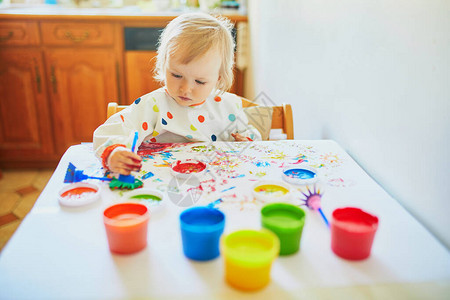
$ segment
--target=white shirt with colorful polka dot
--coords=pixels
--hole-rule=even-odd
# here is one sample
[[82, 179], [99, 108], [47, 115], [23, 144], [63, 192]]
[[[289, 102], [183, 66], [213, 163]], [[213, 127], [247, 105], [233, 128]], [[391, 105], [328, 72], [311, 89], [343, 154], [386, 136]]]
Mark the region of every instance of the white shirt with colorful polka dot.
[[170, 97], [164, 88], [160, 88], [137, 99], [125, 109], [115, 114], [95, 130], [93, 140], [94, 148], [96, 153], [99, 157], [106, 147], [115, 144], [124, 144], [130, 149], [136, 130], [138, 134], [137, 147], [143, 142], [172, 143], [218, 141], [235, 141], [230, 133], [238, 133], [252, 140], [261, 140], [261, 135], [256, 128], [250, 125], [242, 107], [242, 100], [237, 95], [230, 93], [224, 93], [217, 96], [211, 94], [203, 104], [197, 106], [185, 107], [178, 105], [175, 100]]

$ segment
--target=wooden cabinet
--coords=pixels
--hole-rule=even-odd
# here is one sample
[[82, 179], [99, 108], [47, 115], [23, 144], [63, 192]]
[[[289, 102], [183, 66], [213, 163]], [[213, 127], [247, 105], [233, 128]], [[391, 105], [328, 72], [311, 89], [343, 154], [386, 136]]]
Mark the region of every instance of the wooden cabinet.
[[20, 49], [16, 50], [8, 49], [2, 49], [0, 52], [0, 61], [2, 62], [0, 68], [0, 93], [1, 97], [0, 102], [0, 151], [2, 160], [6, 158], [15, 160], [20, 159], [29, 160], [35, 157], [43, 158], [50, 157], [54, 154], [53, 139], [51, 128], [49, 107], [47, 97], [46, 90], [42, 81], [42, 77], [44, 70], [43, 62], [40, 51], [27, 49], [28, 50]]
[[42, 38], [44, 45], [61, 46], [68, 46], [72, 47], [77, 46], [114, 46], [114, 29], [112, 24], [99, 22], [68, 22], [58, 21], [56, 22], [45, 22], [41, 23]]
[[91, 142], [94, 130], [105, 121], [107, 103], [119, 99], [118, 87], [120, 86], [119, 77], [118, 59], [114, 47], [114, 28], [112, 24], [100, 22], [46, 22], [41, 23], [42, 38], [45, 51], [46, 71], [48, 78], [47, 82], [53, 114], [53, 120], [55, 139], [57, 152], [61, 154], [70, 146], [82, 142]]
[[49, 76], [49, 91], [53, 114], [54, 131], [58, 153], [62, 153], [70, 146], [82, 142], [91, 142], [94, 130], [105, 121], [107, 102], [118, 99], [117, 84], [117, 73], [115, 53], [107, 49], [50, 49], [44, 54], [47, 64], [46, 71]]
[[36, 22], [10, 21], [5, 21], [1, 20], [0, 23], [0, 46], [34, 46], [39, 44], [39, 31], [38, 26]]
[[26, 166], [33, 162], [35, 166], [44, 165], [54, 162], [57, 158], [54, 151], [53, 134], [51, 128], [51, 115], [44, 79], [44, 65], [41, 51], [34, 49], [10, 49], [0, 48], [0, 55], [0, 137], [0, 164], [6, 166]]
[[[119, 66], [112, 25], [99, 22], [0, 22], [0, 46], [0, 93], [2, 97], [0, 104], [1, 119], [0, 124], [0, 166], [27, 166], [54, 165], [68, 147], [81, 142], [91, 142], [94, 130], [105, 121], [107, 102], [119, 100]], [[40, 41], [38, 27], [40, 27], [42, 38]]]

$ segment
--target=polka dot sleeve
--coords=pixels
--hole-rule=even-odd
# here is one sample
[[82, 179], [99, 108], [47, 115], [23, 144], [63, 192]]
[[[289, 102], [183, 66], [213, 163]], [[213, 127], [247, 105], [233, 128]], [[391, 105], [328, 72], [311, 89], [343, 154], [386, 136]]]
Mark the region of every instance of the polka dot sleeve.
[[153, 133], [156, 123], [159, 118], [159, 103], [157, 100], [160, 93], [158, 90], [141, 97], [137, 99], [125, 109], [113, 115], [103, 124], [94, 131], [93, 140], [93, 145], [97, 157], [101, 157], [104, 150], [108, 147], [115, 144], [123, 144], [130, 149], [136, 130], [138, 134], [137, 148], [142, 143], [144, 139]]

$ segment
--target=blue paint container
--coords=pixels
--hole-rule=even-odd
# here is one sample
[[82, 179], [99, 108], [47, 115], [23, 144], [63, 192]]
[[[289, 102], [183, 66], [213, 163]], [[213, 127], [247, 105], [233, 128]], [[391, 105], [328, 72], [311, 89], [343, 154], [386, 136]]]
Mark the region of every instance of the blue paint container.
[[283, 171], [283, 179], [287, 182], [298, 185], [303, 185], [312, 184], [316, 182], [318, 178], [317, 173], [317, 171], [313, 168], [306, 165], [299, 165], [301, 166], [291, 167], [285, 168]]
[[188, 209], [187, 209], [180, 214], [180, 220], [183, 249], [185, 256], [193, 260], [204, 261], [214, 259], [220, 255], [219, 246], [219, 240], [224, 230], [225, 222], [225, 215], [219, 210], [209, 207], [193, 207]]

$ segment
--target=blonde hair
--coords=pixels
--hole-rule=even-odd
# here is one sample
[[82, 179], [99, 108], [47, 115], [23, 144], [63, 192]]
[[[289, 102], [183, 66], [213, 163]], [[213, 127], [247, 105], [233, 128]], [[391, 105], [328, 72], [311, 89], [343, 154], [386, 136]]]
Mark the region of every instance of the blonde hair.
[[235, 44], [230, 30], [234, 27], [228, 19], [220, 17], [216, 17], [203, 13], [187, 13], [179, 16], [171, 21], [166, 27], [160, 37], [155, 69], [155, 79], [163, 83], [165, 80], [165, 72], [167, 65], [168, 58], [180, 49], [183, 49], [176, 54], [181, 54], [180, 61], [186, 64], [198, 57], [203, 55], [213, 47], [217, 47], [221, 53], [222, 61], [219, 73], [219, 79], [215, 88], [223, 93], [231, 88], [233, 81], [234, 53]]

